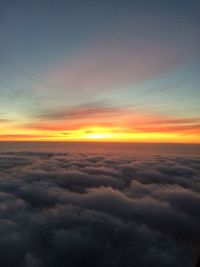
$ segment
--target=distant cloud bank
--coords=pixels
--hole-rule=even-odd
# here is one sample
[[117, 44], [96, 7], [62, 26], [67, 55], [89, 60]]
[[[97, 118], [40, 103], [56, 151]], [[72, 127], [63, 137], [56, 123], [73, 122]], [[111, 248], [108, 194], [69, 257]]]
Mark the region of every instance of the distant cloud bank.
[[6, 267], [60, 267], [64, 266], [111, 267], [149, 266], [176, 267], [190, 267], [194, 266], [198, 256], [200, 244], [200, 175], [200, 157], [163, 157], [159, 156], [151, 157], [135, 157], [123, 155], [62, 153], [45, 153], [19, 152], [17, 153], [0, 153], [0, 265]]

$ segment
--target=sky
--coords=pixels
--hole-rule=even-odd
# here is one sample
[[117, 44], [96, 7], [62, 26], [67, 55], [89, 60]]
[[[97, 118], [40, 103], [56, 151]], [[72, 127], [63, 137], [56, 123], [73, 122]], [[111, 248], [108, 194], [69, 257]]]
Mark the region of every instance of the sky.
[[199, 88], [200, 78], [199, 74], [200, 68], [200, 5], [199, 1], [173, 0], [132, 0], [86, 1], [38, 0], [0, 0], [0, 140], [36, 140], [97, 141], [191, 143], [200, 143], [200, 92]]

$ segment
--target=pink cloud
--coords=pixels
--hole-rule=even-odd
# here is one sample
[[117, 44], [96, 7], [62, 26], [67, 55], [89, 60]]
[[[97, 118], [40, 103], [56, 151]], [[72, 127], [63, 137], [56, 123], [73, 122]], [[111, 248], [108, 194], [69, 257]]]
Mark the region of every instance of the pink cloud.
[[142, 81], [153, 78], [159, 75], [169, 71], [188, 60], [191, 56], [192, 47], [189, 42], [181, 43], [177, 43], [162, 41], [152, 42], [149, 40], [147, 44], [144, 40], [137, 43], [133, 40], [127, 44], [119, 40], [114, 43], [109, 40], [107, 41], [103, 40], [103, 42], [81, 51], [74, 56], [60, 63], [49, 72], [43, 82], [43, 86], [50, 89], [69, 92], [76, 95], [76, 93], [80, 94], [80, 91], [92, 91], [110, 88]]

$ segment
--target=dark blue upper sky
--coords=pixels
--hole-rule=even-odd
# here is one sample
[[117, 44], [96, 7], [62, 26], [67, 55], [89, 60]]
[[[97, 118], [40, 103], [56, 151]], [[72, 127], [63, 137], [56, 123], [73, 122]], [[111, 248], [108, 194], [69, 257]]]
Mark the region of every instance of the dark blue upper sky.
[[[190, 45], [196, 45], [198, 47], [199, 37], [197, 34], [199, 30], [199, 1], [177, 0], [166, 1], [160, 0], [147, 1], [142, 0], [132, 1], [120, 1], [116, 0], [104, 1], [71, 1], [33, 0], [15, 1], [8, 0], [1, 1], [0, 16], [0, 22], [1, 44], [0, 48], [1, 64], [1, 70], [3, 69], [17, 66], [23, 70], [28, 67], [32, 69], [43, 67], [47, 64], [60, 60], [63, 56], [67, 57], [78, 50], [83, 49], [94, 45], [107, 35], [116, 42], [130, 37], [130, 46], [139, 40], [154, 42], [158, 41], [169, 42], [175, 42], [188, 41]], [[184, 39], [192, 37], [190, 41]]]

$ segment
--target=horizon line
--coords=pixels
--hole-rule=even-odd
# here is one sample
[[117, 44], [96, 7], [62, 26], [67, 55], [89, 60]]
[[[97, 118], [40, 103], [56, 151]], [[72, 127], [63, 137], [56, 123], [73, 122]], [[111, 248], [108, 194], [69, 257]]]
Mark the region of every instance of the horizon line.
[[78, 141], [70, 140], [32, 140], [0, 140], [0, 143], [85, 143], [106, 144], [127, 144], [150, 144], [155, 145], [159, 144], [174, 145], [200, 145], [200, 143], [196, 143], [178, 142], [142, 142], [118, 141], [102, 141], [83, 140], [85, 141], [77, 140]]

